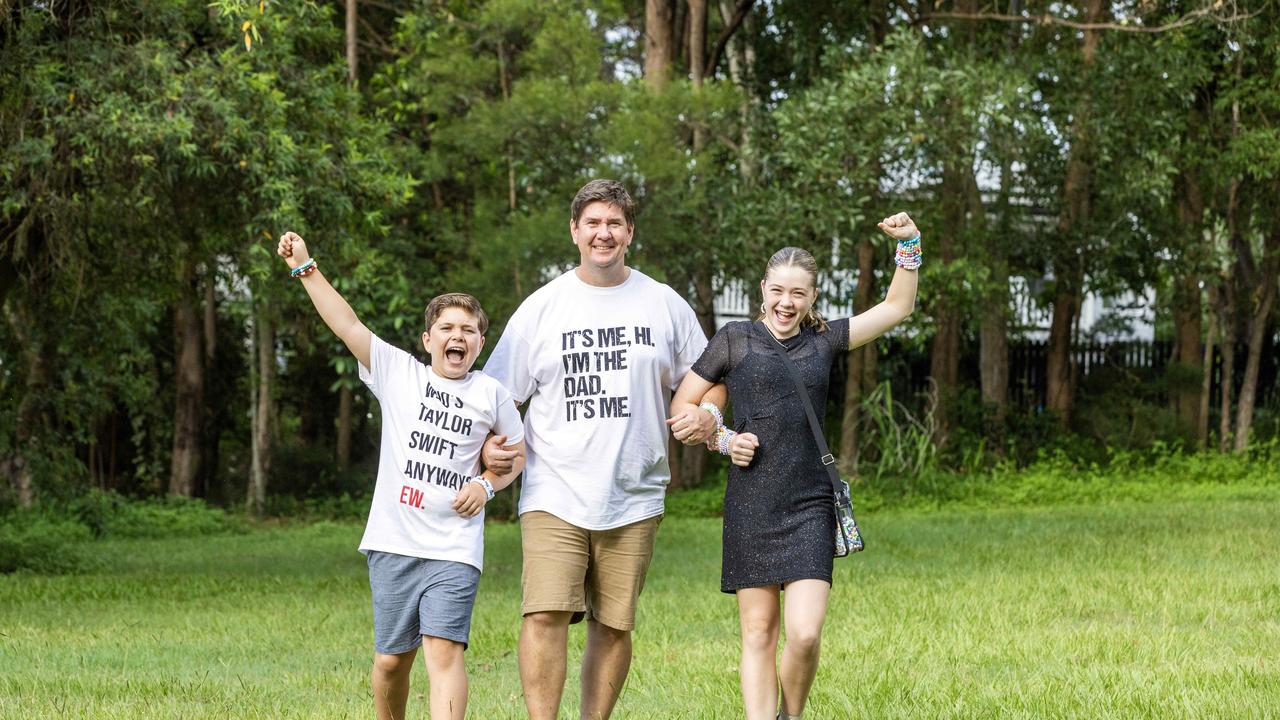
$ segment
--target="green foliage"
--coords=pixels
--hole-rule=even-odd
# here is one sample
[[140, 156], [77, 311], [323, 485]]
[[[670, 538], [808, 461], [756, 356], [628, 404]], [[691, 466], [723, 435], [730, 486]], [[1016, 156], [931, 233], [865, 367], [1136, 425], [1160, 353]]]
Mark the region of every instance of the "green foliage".
[[73, 572], [86, 566], [86, 559], [80, 545], [90, 537], [90, 531], [85, 526], [74, 521], [39, 512], [14, 512], [0, 517], [0, 574], [25, 571], [43, 574], [55, 574]]
[[95, 537], [142, 538], [190, 537], [243, 531], [245, 527], [243, 519], [220, 509], [210, 507], [198, 499], [174, 497], [148, 500], [130, 500], [115, 493], [94, 491], [88, 493], [74, 502], [70, 509], [79, 522], [90, 530]]

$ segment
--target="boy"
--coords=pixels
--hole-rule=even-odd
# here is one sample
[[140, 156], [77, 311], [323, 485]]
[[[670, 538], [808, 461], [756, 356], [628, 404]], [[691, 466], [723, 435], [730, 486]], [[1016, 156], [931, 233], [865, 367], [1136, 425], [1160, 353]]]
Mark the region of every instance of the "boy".
[[[357, 358], [360, 376], [381, 402], [382, 428], [378, 474], [369, 519], [359, 550], [367, 554], [374, 613], [375, 649], [372, 678], [378, 720], [404, 717], [411, 668], [419, 646], [423, 646], [429, 676], [431, 718], [462, 720], [467, 702], [467, 681], [463, 659], [483, 556], [483, 507], [495, 492], [507, 486], [522, 469], [523, 424], [509, 393], [493, 378], [470, 370], [484, 342], [487, 319], [475, 298], [459, 293], [437, 296], [426, 306], [423, 344], [431, 359], [429, 367], [373, 335], [318, 270], [301, 237], [289, 231], [280, 238], [277, 251], [303, 285], [323, 320]], [[506, 449], [520, 453], [512, 470], [504, 476], [488, 470], [478, 476], [481, 447], [489, 432], [509, 438]]]

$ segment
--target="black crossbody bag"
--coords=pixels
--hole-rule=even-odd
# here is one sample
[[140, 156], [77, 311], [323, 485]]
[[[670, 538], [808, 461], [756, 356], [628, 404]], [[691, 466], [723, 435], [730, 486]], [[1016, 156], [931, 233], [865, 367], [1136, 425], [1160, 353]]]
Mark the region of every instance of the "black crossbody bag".
[[794, 362], [780, 342], [765, 327], [760, 330], [767, 336], [767, 344], [780, 356], [792, 379], [805, 410], [815, 443], [821, 455], [821, 461], [830, 479], [834, 495], [834, 509], [836, 522], [834, 556], [841, 557], [864, 550], [864, 543], [854, 515], [848, 484], [840, 478], [835, 462], [824, 437], [805, 385]]

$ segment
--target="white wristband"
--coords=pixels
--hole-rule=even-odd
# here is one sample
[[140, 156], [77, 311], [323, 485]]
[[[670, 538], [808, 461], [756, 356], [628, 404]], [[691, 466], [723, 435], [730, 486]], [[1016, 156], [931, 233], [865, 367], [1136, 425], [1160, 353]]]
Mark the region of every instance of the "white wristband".
[[482, 476], [476, 476], [468, 482], [475, 482], [482, 486], [485, 489], [487, 496], [486, 500], [490, 500], [494, 497], [495, 492], [489, 480]]

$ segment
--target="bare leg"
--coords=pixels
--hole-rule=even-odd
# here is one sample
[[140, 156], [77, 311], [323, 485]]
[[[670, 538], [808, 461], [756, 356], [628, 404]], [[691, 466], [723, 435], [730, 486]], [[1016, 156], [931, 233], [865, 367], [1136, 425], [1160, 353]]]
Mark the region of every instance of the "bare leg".
[[747, 720], [771, 720], [775, 717], [778, 705], [778, 677], [776, 656], [779, 633], [779, 586], [737, 590], [742, 640], [742, 653], [740, 665], [740, 678]]
[[417, 651], [417, 648], [401, 654], [389, 654], [375, 653], [371, 678], [371, 683], [374, 696], [376, 716], [378, 720], [404, 720], [409, 687], [410, 674]]
[[525, 616], [522, 623], [518, 654], [520, 673], [526, 707], [531, 720], [553, 720], [557, 718], [566, 675], [568, 629], [571, 612], [535, 612]]
[[424, 653], [430, 684], [430, 708], [432, 720], [463, 720], [468, 698], [468, 682], [465, 669], [464, 647], [461, 643], [441, 638], [424, 636]]
[[783, 710], [790, 715], [799, 716], [804, 709], [816, 672], [819, 660], [821, 633], [828, 605], [830, 585], [822, 580], [809, 579], [791, 582], [786, 586], [784, 607], [785, 637], [779, 674], [781, 685]]
[[582, 662], [581, 681], [581, 717], [585, 720], [605, 720], [610, 717], [626, 679], [632, 656], [631, 632], [616, 629], [592, 620], [587, 620], [587, 640]]

